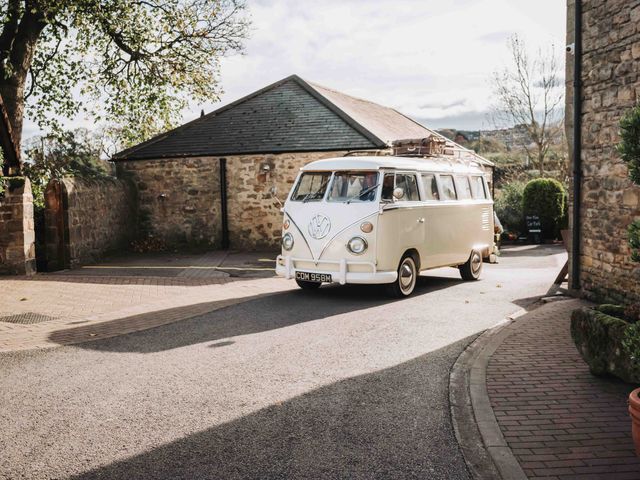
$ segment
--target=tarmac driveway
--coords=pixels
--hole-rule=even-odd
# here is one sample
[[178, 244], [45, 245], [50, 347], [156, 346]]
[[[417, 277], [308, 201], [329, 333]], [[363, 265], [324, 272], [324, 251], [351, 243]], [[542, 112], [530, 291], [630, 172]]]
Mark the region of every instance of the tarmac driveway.
[[543, 294], [567, 257], [558, 248], [541, 246], [513, 249], [502, 258], [500, 265], [486, 265], [482, 282], [462, 283], [454, 269], [442, 269], [422, 278], [415, 296], [403, 301], [389, 301], [377, 287], [325, 287], [315, 292], [294, 291], [258, 298], [202, 316], [137, 333], [99, 341], [41, 351], [0, 354], [0, 478], [198, 479], [203, 478], [469, 478], [451, 426], [448, 402], [448, 371], [460, 352], [476, 336], [528, 302], [528, 298]]

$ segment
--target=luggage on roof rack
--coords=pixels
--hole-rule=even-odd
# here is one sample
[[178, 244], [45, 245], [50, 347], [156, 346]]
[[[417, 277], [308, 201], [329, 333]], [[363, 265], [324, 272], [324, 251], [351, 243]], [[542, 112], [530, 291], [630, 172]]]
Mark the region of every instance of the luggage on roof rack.
[[454, 153], [453, 145], [444, 138], [433, 135], [425, 138], [396, 140], [392, 143], [393, 155], [398, 156], [424, 156], [447, 155], [453, 155]]

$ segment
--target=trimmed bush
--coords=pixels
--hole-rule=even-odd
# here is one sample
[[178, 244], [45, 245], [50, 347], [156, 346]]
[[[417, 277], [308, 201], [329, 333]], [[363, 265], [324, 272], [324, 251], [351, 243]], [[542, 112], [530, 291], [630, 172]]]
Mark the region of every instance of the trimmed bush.
[[505, 231], [516, 232], [523, 232], [525, 229], [522, 202], [523, 194], [526, 182], [514, 181], [506, 184], [501, 188], [496, 198], [494, 207], [497, 215], [503, 225]]
[[551, 239], [558, 237], [564, 215], [567, 198], [566, 192], [562, 184], [558, 180], [547, 178], [540, 178], [528, 182], [523, 191], [523, 211], [525, 215], [536, 215], [540, 218], [542, 229], [542, 234], [544, 238]]
[[598, 376], [611, 374], [629, 383], [640, 383], [640, 364], [634, 354], [628, 351], [636, 348], [640, 339], [637, 334], [640, 323], [632, 324], [622, 319], [604, 312], [619, 313], [624, 309], [608, 306], [603, 306], [604, 308], [593, 309], [589, 308], [581, 308], [573, 311], [571, 319], [571, 332], [572, 338], [580, 354], [589, 367], [591, 373]]

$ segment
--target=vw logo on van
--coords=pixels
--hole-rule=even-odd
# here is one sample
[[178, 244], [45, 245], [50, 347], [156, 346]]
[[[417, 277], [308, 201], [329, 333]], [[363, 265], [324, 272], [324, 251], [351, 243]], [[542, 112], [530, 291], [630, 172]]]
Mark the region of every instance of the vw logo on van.
[[311, 220], [308, 225], [308, 231], [311, 237], [318, 240], [324, 238], [329, 232], [331, 227], [331, 223], [328, 217], [321, 214], [316, 214]]

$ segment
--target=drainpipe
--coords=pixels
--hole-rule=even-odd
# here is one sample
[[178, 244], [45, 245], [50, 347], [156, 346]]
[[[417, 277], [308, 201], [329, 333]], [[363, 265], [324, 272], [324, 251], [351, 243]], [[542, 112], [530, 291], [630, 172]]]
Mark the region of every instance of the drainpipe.
[[222, 240], [221, 245], [222, 249], [229, 249], [228, 211], [227, 192], [226, 167], [226, 158], [220, 158], [219, 163], [219, 169], [220, 167], [219, 175], [220, 183], [221, 205]]
[[571, 289], [575, 291], [580, 290], [580, 236], [582, 164], [581, 160], [582, 92], [582, 0], [575, 0], [575, 8], [574, 27], [575, 35], [573, 87], [573, 202], [572, 229], [572, 252]]

